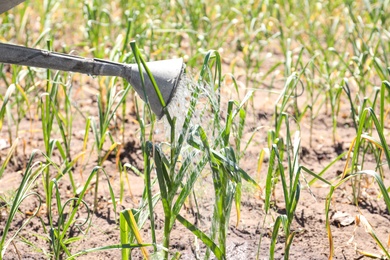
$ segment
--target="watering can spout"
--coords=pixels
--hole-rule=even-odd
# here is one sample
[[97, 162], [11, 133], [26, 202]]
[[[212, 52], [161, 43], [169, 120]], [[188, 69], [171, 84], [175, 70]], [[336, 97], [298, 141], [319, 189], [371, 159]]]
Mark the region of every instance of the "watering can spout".
[[149, 103], [152, 110], [159, 119], [164, 115], [164, 106], [167, 106], [176, 92], [176, 89], [184, 72], [185, 66], [182, 59], [176, 59], [148, 62], [146, 64], [152, 75], [160, 92], [165, 104], [161, 103], [158, 95], [149, 77], [143, 68], [142, 71], [144, 80], [142, 80], [139, 68], [137, 64], [127, 64], [119, 63], [98, 59], [86, 59], [81, 57], [42, 50], [19, 46], [11, 44], [0, 43], [0, 63], [6, 63], [66, 71], [76, 72], [91, 75], [114, 76], [118, 76], [127, 80], [132, 86], [144, 101]]

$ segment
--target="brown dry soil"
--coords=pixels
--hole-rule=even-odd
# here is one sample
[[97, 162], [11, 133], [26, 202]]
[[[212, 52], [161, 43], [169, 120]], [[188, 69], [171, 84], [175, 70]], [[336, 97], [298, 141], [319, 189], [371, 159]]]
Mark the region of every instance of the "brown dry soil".
[[[284, 204], [280, 184], [276, 190], [271, 213], [264, 222], [264, 191], [259, 191], [244, 183], [240, 223], [236, 226], [236, 212], [233, 208], [227, 240], [227, 259], [255, 259], [261, 238], [260, 259], [268, 259], [272, 223], [277, 215], [284, 212]], [[327, 259], [329, 255], [329, 242], [325, 226], [325, 201], [330, 188], [318, 181], [309, 189], [302, 178], [302, 192], [292, 229], [297, 231], [290, 252], [290, 259]], [[347, 151], [355, 133], [349, 114], [348, 105], [342, 106], [337, 126], [336, 144], [332, 141], [331, 120], [324, 108], [314, 120], [312, 135], [310, 131], [309, 114], [302, 120], [300, 127], [302, 140], [301, 155], [301, 164], [318, 173], [342, 152]], [[367, 218], [385, 244], [390, 230], [389, 221], [390, 217], [375, 185], [371, 180], [362, 180], [362, 198], [358, 208], [352, 204], [351, 188], [348, 183], [337, 189], [332, 199], [331, 214], [341, 210], [354, 218], [359, 211]], [[102, 175], [99, 187], [99, 213], [93, 214], [91, 227], [71, 228], [68, 237], [83, 236], [82, 240], [73, 243], [70, 247], [73, 253], [85, 249], [119, 243], [119, 229], [117, 223], [117, 217], [109, 200], [109, 193]], [[242, 160], [240, 166], [259, 182], [263, 188], [268, 163], [266, 158], [259, 175], [256, 171], [259, 151], [266, 146], [267, 131], [272, 128], [273, 116], [272, 105], [277, 96], [269, 93], [257, 92], [254, 99], [255, 114], [249, 114], [244, 140], [248, 140], [254, 128], [261, 127]], [[33, 116], [22, 120], [19, 131], [19, 143], [16, 156], [12, 160], [0, 182], [0, 196], [7, 198], [18, 187], [27, 160], [33, 149], [43, 149], [40, 121]], [[35, 217], [20, 233], [16, 240], [9, 246], [5, 254], [5, 259], [37, 259], [50, 258], [44, 254], [50, 252], [48, 240], [47, 220], [44, 207], [39, 218]], [[335, 248], [334, 259], [364, 259], [365, 257], [357, 253], [357, 249], [380, 254], [378, 247], [370, 236], [361, 226], [356, 229], [354, 223], [344, 227], [332, 221], [332, 231]], [[206, 171], [196, 185], [196, 192], [201, 217], [196, 217], [190, 200], [181, 214], [204, 230], [209, 226], [213, 205], [212, 181]], [[205, 250], [204, 245], [179, 223], [176, 224], [171, 237], [171, 252], [180, 252], [182, 259], [200, 259]], [[123, 163], [129, 162], [142, 169], [143, 165], [139, 139], [138, 125], [133, 114], [130, 110], [125, 121], [127, 130], [120, 158]], [[124, 202], [118, 206], [118, 210], [136, 207], [143, 191], [143, 179], [129, 171], [131, 193], [126, 186]], [[97, 91], [80, 86], [75, 92], [74, 100], [85, 115], [96, 115], [97, 105], [95, 95]], [[77, 183], [81, 186], [96, 163], [97, 153], [91, 152], [84, 161], [75, 167], [74, 174]], [[76, 112], [72, 137], [72, 149], [73, 156], [81, 151], [85, 122], [83, 118]], [[12, 225], [8, 239], [38, 205], [37, 199], [32, 197], [24, 202]], [[116, 193], [119, 194], [119, 175], [113, 155], [104, 165]], [[91, 253], [78, 258], [80, 259], [120, 259], [120, 249]], [[163, 211], [160, 202], [154, 214], [158, 241], [162, 242], [163, 224]], [[323, 177], [329, 180], [336, 180], [343, 170], [346, 160], [343, 159], [330, 168]], [[68, 178], [64, 177], [59, 184], [62, 201], [72, 197]], [[6, 204], [9, 199], [1, 202], [0, 227], [4, 227], [9, 209]], [[285, 239], [281, 232], [276, 247], [276, 259], [282, 259]], [[151, 241], [149, 221], [142, 232], [144, 242]], [[43, 197], [42, 183], [39, 178], [34, 190]], [[93, 188], [84, 199], [92, 208]], [[6, 124], [1, 133], [1, 139], [8, 140], [8, 127]], [[375, 170], [375, 161], [366, 162], [365, 169]], [[135, 260], [140, 258], [140, 253], [138, 249], [132, 252]], [[5, 147], [1, 151], [2, 162], [9, 149]], [[86, 216], [84, 207], [79, 214], [80, 219]], [[92, 140], [88, 145], [88, 149], [92, 150]], [[58, 216], [54, 206], [52, 213]], [[306, 179], [311, 180], [310, 175], [305, 175]], [[36, 159], [45, 160], [40, 155]], [[15, 126], [9, 127], [14, 132]], [[355, 233], [355, 240], [350, 240]], [[128, 103], [133, 102], [129, 96]]]

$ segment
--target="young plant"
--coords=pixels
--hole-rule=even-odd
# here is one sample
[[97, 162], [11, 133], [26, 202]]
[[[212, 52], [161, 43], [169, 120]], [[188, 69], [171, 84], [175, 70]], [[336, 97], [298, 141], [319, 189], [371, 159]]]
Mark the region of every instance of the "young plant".
[[[278, 142], [272, 145], [270, 153], [270, 157], [265, 192], [265, 211], [267, 216], [270, 209], [270, 205], [271, 195], [275, 186], [272, 182], [279, 177], [281, 183], [286, 213], [278, 216], [274, 224], [270, 248], [270, 259], [274, 259], [274, 252], [280, 225], [282, 223], [285, 236], [284, 259], [289, 259], [289, 251], [296, 232], [291, 230], [291, 225], [294, 218], [295, 211], [299, 201], [301, 188], [300, 179], [301, 167], [299, 163], [300, 141], [300, 133], [296, 132], [293, 139], [289, 129], [288, 115], [284, 114], [280, 117], [285, 120], [286, 130], [286, 143], [284, 144], [283, 139], [278, 139]], [[285, 149], [287, 157], [287, 168], [286, 173], [283, 163], [283, 155], [279, 151]]]
[[[59, 72], [58, 71], [52, 79], [52, 73], [49, 69], [46, 72], [46, 91], [41, 94], [39, 106], [41, 114], [42, 131], [45, 150], [45, 154], [50, 158], [53, 154], [55, 147], [55, 142], [52, 142], [52, 134], [53, 126], [55, 118], [55, 114], [52, 109], [57, 105], [57, 99], [58, 85], [57, 81], [59, 76]], [[44, 179], [44, 187], [45, 193], [46, 205], [51, 205], [52, 195], [49, 191], [50, 182], [51, 180], [50, 169], [48, 166], [45, 170]], [[52, 48], [52, 42], [48, 40], [47, 45], [49, 52]], [[46, 163], [49, 164], [49, 161]]]
[[[231, 208], [234, 200], [237, 209], [238, 223], [240, 214], [241, 190], [241, 183], [243, 179], [258, 187], [257, 183], [244, 171], [238, 166], [238, 162], [241, 151], [234, 150], [230, 143], [230, 135], [232, 132], [232, 126], [236, 116], [240, 115], [239, 118], [242, 124], [244, 117], [242, 110], [245, 104], [251, 96], [251, 92], [246, 96], [240, 104], [231, 100], [228, 104], [227, 117], [224, 127], [220, 120], [220, 110], [221, 68], [221, 59], [219, 53], [214, 51], [209, 51], [205, 57], [203, 68], [200, 75], [201, 82], [216, 82], [212, 79], [217, 79], [217, 84], [213, 88], [216, 96], [215, 100], [210, 100], [213, 113], [213, 125], [211, 133], [211, 138], [214, 138], [214, 142], [210, 144], [210, 140], [202, 126], [197, 127], [195, 132], [188, 139], [190, 145], [206, 154], [205, 158], [211, 169], [215, 196], [215, 200], [210, 237], [211, 242], [217, 239], [218, 243], [218, 247], [207, 246], [206, 257], [207, 259], [212, 251], [218, 259], [226, 257], [226, 249], [227, 229], [230, 217]], [[215, 71], [213, 77], [209, 67], [215, 62]], [[242, 135], [242, 128], [238, 126], [238, 136]], [[220, 249], [220, 256], [216, 255], [215, 247]], [[238, 107], [233, 110], [234, 104]]]
[[[103, 172], [107, 180], [114, 213], [116, 213], [116, 202], [114, 193], [110, 183], [109, 178], [105, 170], [98, 166], [93, 169], [81, 190], [77, 195], [77, 197], [71, 198], [62, 203], [60, 191], [59, 191], [57, 179], [53, 179], [50, 184], [49, 192], [52, 193], [53, 189], [55, 190], [56, 205], [58, 213], [58, 221], [54, 224], [52, 212], [52, 204], [49, 205], [48, 210], [50, 213], [50, 237], [51, 245], [54, 255], [54, 259], [62, 259], [64, 253], [68, 257], [73, 257], [69, 249], [69, 245], [81, 239], [83, 237], [67, 237], [70, 227], [74, 226], [78, 228], [86, 224], [90, 221], [90, 209], [83, 199], [93, 178], [97, 175], [99, 171]], [[76, 214], [83, 205], [86, 209], [87, 216], [80, 224], [76, 216]], [[65, 211], [68, 206], [69, 208], [68, 212]]]
[[[35, 184], [37, 179], [45, 170], [50, 164], [43, 164], [38, 161], [34, 162], [34, 160], [39, 151], [36, 150], [32, 153], [28, 162], [20, 184], [15, 196], [14, 196], [7, 220], [3, 229], [0, 241], [0, 260], [3, 259], [7, 249], [10, 244], [33, 218], [38, 214], [42, 201], [41, 197], [35, 192], [30, 191]], [[22, 224], [7, 241], [7, 237], [11, 227], [11, 223], [13, 222], [15, 217], [18, 212], [20, 206], [28, 197], [34, 197], [38, 199], [38, 205], [37, 209], [30, 217], [25, 220]]]
[[[380, 155], [384, 154], [386, 159], [387, 164], [390, 169], [390, 150], [386, 141], [382, 126], [377, 118], [373, 109], [371, 108], [365, 108], [363, 111], [359, 120], [359, 125], [357, 135], [352, 142], [348, 152], [347, 159], [344, 169], [344, 171], [340, 179], [331, 185], [330, 191], [327, 197], [326, 204], [326, 226], [328, 234], [330, 247], [330, 254], [329, 259], [332, 259], [334, 254], [334, 248], [332, 234], [330, 226], [329, 214], [330, 210], [330, 205], [334, 191], [348, 180], [355, 180], [363, 175], [366, 175], [374, 178], [379, 187], [384, 200], [389, 211], [390, 209], [390, 198], [387, 190], [383, 182], [383, 176], [372, 170], [366, 170], [357, 168], [359, 155], [366, 153], [363, 148], [364, 142], [368, 142], [369, 143], [378, 150]], [[370, 135], [363, 133], [365, 122], [363, 119], [369, 117], [373, 122], [380, 140], [376, 139]], [[370, 230], [370, 233], [383, 251], [389, 258], [389, 252], [383, 246], [379, 239]], [[381, 162], [378, 162], [378, 168], [381, 168]], [[358, 206], [357, 199], [355, 204]], [[366, 227], [370, 227], [367, 224]]]
[[[118, 142], [113, 142], [113, 139], [110, 138], [112, 143], [109, 148], [107, 152], [103, 152], [103, 147], [105, 143], [107, 136], [110, 137], [109, 127], [116, 112], [120, 105], [124, 102], [127, 95], [131, 87], [128, 83], [126, 88], [117, 92], [115, 86], [112, 86], [108, 89], [106, 99], [106, 104], [103, 108], [102, 96], [98, 95], [98, 115], [99, 125], [97, 125], [94, 118], [89, 119], [92, 130], [93, 130], [94, 138], [98, 154], [98, 160], [97, 165], [102, 166], [103, 162], [107, 159], [109, 154], [118, 146]], [[97, 209], [98, 198], [99, 176], [99, 173], [96, 174], [95, 190], [94, 199], [94, 211], [98, 210]]]
[[[388, 92], [386, 88], [388, 85], [387, 81], [383, 81], [381, 88], [377, 88], [374, 92], [374, 97], [372, 101], [366, 97], [361, 102], [361, 106], [356, 107], [352, 101], [351, 94], [348, 83], [346, 80], [344, 88], [348, 96], [350, 102], [352, 114], [356, 131], [356, 138], [357, 146], [356, 144], [351, 164], [351, 172], [359, 171], [364, 168], [364, 164], [368, 155], [372, 153], [378, 165], [378, 170], [383, 176], [383, 171], [381, 165], [382, 164], [381, 160], [382, 154], [380, 150], [376, 149], [376, 146], [371, 142], [359, 141], [360, 136], [364, 133], [368, 135], [372, 135], [375, 132], [384, 138], [384, 133], [385, 99], [386, 93]], [[361, 183], [360, 179], [363, 175], [359, 175], [359, 177], [352, 179], [353, 194], [354, 198], [354, 203], [358, 202], [360, 195], [360, 187]], [[378, 120], [374, 111], [371, 107], [379, 107], [379, 115], [380, 119]], [[359, 154], [362, 157], [359, 159]]]

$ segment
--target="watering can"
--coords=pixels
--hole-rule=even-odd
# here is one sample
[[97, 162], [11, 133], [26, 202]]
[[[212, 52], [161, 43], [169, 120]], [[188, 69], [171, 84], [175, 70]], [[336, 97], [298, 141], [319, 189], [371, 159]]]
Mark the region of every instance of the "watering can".
[[[87, 59], [82, 57], [31, 48], [10, 44], [0, 43], [0, 63], [5, 63], [35, 67], [74, 72], [97, 76], [116, 76], [121, 77], [128, 81], [143, 100], [148, 102], [152, 110], [159, 119], [164, 115], [164, 111], [160, 101], [151, 81], [145, 71], [143, 73], [144, 83], [142, 80], [138, 64], [129, 64], [119, 63], [98, 59]], [[146, 63], [161, 93], [166, 105], [168, 105], [174, 95], [184, 71], [185, 67], [182, 59], [171, 59]], [[25, 1], [26, 0], [0, 0], [0, 14]]]

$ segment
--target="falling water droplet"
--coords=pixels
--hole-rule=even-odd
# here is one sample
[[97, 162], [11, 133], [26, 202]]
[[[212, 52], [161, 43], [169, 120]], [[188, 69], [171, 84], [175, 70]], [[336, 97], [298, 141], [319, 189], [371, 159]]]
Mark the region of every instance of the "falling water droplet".
[[[216, 102], [217, 98], [209, 86], [200, 86], [186, 75], [183, 75], [176, 90], [175, 94], [170, 102], [168, 106], [168, 111], [171, 118], [176, 117], [176, 121], [175, 128], [176, 138], [178, 138], [182, 130], [183, 125], [190, 107], [192, 92], [194, 91], [198, 91], [198, 98], [197, 105], [193, 111], [193, 115], [190, 122], [190, 126], [201, 125], [204, 130], [207, 131], [210, 129], [210, 122], [212, 122], [212, 113], [210, 107], [214, 106], [210, 103]], [[170, 139], [171, 127], [166, 117], [163, 118], [166, 139]]]

